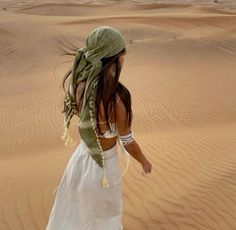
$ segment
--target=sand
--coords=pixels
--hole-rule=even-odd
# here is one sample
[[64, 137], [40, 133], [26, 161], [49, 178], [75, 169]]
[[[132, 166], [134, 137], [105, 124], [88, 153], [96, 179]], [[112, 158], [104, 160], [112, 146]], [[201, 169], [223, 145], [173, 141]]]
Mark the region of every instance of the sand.
[[[77, 48], [84, 47], [85, 36], [98, 26], [107, 25], [117, 28], [125, 37], [128, 49], [120, 81], [128, 87], [132, 96], [132, 106], [134, 115], [133, 126], [136, 139], [144, 153], [153, 165], [152, 173], [145, 176], [141, 175], [141, 166], [132, 157], [128, 173], [125, 174], [123, 196], [124, 207], [123, 218], [125, 229], [130, 230], [236, 230], [236, 89], [236, 5], [234, 1], [220, 1], [216, 4], [212, 1], [199, 1], [197, 6], [195, 1], [164, 1], [160, 3], [149, 1], [116, 1], [79, 1], [45, 1], [0, 1], [0, 93], [0, 117], [1, 121], [0, 144], [0, 230], [32, 230], [45, 229], [54, 199], [53, 190], [60, 180], [67, 163], [74, 150], [64, 146], [60, 137], [63, 131], [63, 120], [62, 109], [64, 92], [60, 86], [63, 76], [73, 63], [73, 57], [62, 55], [61, 49], [74, 44]], [[73, 117], [71, 131], [74, 138], [80, 140], [77, 128], [78, 118]], [[124, 169], [124, 161], [120, 156], [120, 164]]]

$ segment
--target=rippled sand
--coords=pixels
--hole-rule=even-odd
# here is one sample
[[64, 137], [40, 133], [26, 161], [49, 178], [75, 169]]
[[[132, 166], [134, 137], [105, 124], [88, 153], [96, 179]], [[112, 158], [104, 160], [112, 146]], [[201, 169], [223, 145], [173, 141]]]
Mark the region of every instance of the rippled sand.
[[[84, 46], [85, 37], [92, 30], [101, 25], [113, 26], [122, 32], [127, 42], [128, 50], [120, 80], [131, 90], [134, 116], [133, 127], [136, 139], [144, 153], [153, 165], [152, 174], [145, 176], [141, 175], [141, 166], [132, 158], [128, 173], [124, 176], [124, 204], [123, 221], [126, 230], [236, 230], [236, 86], [236, 11], [234, 2], [227, 1], [216, 3], [212, 1], [202, 1], [197, 5], [192, 5], [190, 1], [170, 1], [166, 3], [131, 1], [117, 3], [110, 1], [82, 1], [81, 5], [74, 1], [0, 1], [0, 93], [0, 117], [1, 121], [0, 146], [0, 230], [40, 230], [45, 229], [54, 199], [53, 190], [59, 181], [73, 150], [65, 147], [60, 137], [63, 131], [63, 120], [62, 109], [64, 92], [61, 87], [62, 76], [72, 65], [73, 57], [61, 55], [61, 50], [74, 45], [79, 48]], [[74, 116], [71, 128], [74, 137], [79, 141], [79, 135], [76, 127], [78, 120]], [[120, 154], [121, 166], [124, 169], [124, 162]]]

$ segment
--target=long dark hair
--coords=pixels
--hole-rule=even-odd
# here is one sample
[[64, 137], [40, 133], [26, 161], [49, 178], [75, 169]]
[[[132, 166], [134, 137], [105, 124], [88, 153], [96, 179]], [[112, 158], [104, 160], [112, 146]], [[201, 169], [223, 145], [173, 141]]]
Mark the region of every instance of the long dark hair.
[[[111, 129], [109, 121], [109, 116], [114, 108], [115, 120], [116, 123], [116, 107], [115, 105], [117, 97], [116, 98], [117, 93], [124, 105], [126, 109], [127, 122], [127, 126], [130, 127], [132, 122], [133, 116], [131, 104], [131, 95], [129, 91], [119, 80], [120, 75], [121, 71], [121, 66], [119, 61], [119, 57], [127, 52], [125, 47], [121, 52], [111, 57], [105, 58], [102, 59], [102, 70], [99, 74], [99, 78], [98, 82], [96, 102], [96, 108], [99, 108], [102, 100], [103, 103], [106, 123], [107, 123], [111, 132]], [[62, 83], [62, 87], [65, 92], [65, 85], [66, 79], [73, 73], [71, 68], [64, 76]], [[63, 54], [75, 56], [76, 49], [74, 45], [73, 48], [69, 49], [73, 52], [70, 52], [63, 50]], [[99, 121], [99, 114], [100, 110], [97, 109], [96, 120]], [[115, 75], [110, 71], [115, 64]], [[101, 131], [97, 121], [97, 128], [99, 134]], [[80, 99], [82, 99], [83, 93]]]
[[[98, 83], [97, 91], [96, 104], [96, 108], [98, 108], [102, 100], [103, 103], [106, 123], [108, 124], [110, 130], [111, 132], [111, 128], [109, 122], [109, 117], [113, 109], [116, 111], [115, 105], [117, 97], [116, 98], [117, 93], [118, 95], [124, 104], [126, 109], [127, 123], [128, 126], [131, 126], [132, 119], [131, 96], [129, 91], [119, 80], [120, 75], [121, 71], [121, 66], [119, 60], [119, 56], [126, 53], [126, 49], [123, 49], [121, 52], [114, 56], [107, 58], [103, 58], [102, 61], [103, 65], [103, 69], [99, 75], [100, 75]], [[112, 67], [112, 65], [115, 65], [115, 75], [113, 75], [111, 71]], [[98, 110], [96, 119], [99, 121], [99, 112]], [[100, 128], [98, 125], [98, 131], [100, 134]], [[116, 121], [116, 112], [115, 113], [115, 123]]]

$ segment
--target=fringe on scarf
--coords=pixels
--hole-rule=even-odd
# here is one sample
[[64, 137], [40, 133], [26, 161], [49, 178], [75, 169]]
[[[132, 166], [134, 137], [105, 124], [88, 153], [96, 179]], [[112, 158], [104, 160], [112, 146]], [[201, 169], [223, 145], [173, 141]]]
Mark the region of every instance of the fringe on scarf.
[[62, 136], [61, 137], [64, 141], [64, 145], [70, 147], [74, 147], [77, 143], [72, 137], [69, 132], [69, 128], [67, 126], [65, 121], [64, 123], [64, 131]]

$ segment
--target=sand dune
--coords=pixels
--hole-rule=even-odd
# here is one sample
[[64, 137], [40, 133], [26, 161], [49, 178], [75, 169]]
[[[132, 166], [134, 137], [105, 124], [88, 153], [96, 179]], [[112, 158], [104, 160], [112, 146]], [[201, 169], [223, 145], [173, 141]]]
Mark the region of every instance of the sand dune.
[[[0, 89], [0, 117], [1, 121], [0, 144], [0, 230], [45, 229], [54, 198], [53, 191], [60, 179], [73, 150], [64, 147], [61, 138], [63, 127], [62, 107], [64, 94], [61, 85], [62, 78], [73, 62], [73, 57], [61, 55], [61, 49], [67, 50], [71, 47], [83, 47], [85, 38], [88, 32], [101, 25], [110, 25], [120, 30], [126, 39], [128, 50], [120, 80], [129, 88], [132, 95], [134, 117], [133, 128], [137, 141], [145, 154], [153, 164], [152, 174], [145, 177], [141, 175], [141, 166], [133, 158], [124, 179], [124, 204], [123, 221], [126, 230], [236, 230], [236, 131], [236, 86], [236, 17], [233, 4], [225, 3], [214, 4], [208, 1], [203, 4], [193, 5], [190, 1], [186, 4], [170, 1], [163, 3], [148, 1], [144, 3], [124, 2], [118, 4], [111, 1], [83, 1], [79, 4], [74, 1], [55, 1], [45, 0], [40, 2], [28, 1], [1, 1], [0, 6], [0, 60], [1, 64]], [[79, 141], [79, 135], [76, 127], [78, 120], [74, 116], [71, 128], [73, 136]], [[121, 168], [125, 166], [120, 153]]]

